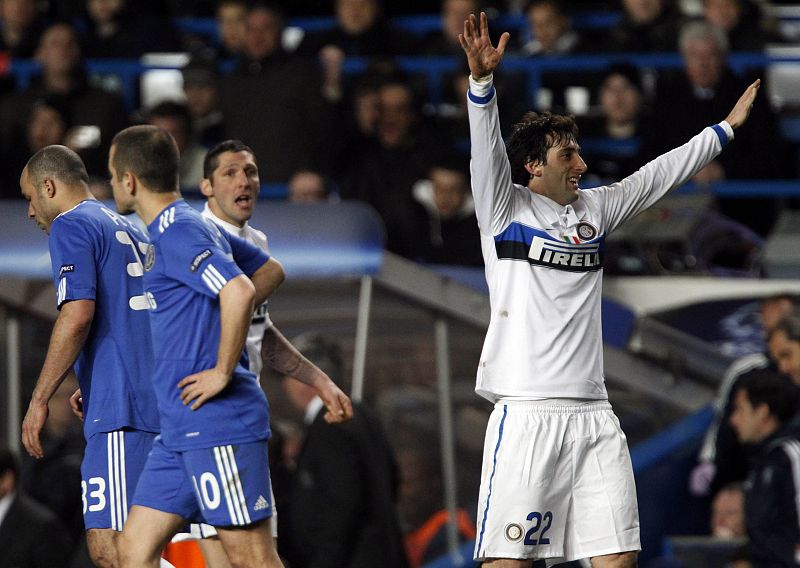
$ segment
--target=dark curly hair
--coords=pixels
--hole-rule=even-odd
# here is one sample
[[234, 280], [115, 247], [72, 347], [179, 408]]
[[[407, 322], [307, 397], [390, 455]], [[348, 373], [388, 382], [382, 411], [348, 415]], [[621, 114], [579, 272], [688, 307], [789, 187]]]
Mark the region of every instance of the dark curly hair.
[[578, 129], [573, 115], [561, 115], [548, 112], [538, 113], [532, 111], [526, 113], [518, 123], [514, 125], [506, 146], [511, 169], [512, 181], [517, 184], [527, 186], [530, 176], [524, 166], [530, 162], [546, 164], [547, 152], [549, 148], [577, 140], [578, 136]]

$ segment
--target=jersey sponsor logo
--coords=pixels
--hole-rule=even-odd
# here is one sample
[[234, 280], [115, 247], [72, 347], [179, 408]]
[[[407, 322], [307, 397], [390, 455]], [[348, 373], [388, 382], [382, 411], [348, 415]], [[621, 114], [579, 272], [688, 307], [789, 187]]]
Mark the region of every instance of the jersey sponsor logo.
[[199, 267], [202, 263], [205, 260], [212, 256], [213, 253], [210, 249], [206, 249], [200, 253], [196, 256], [195, 256], [190, 265], [190, 272], [196, 272]]
[[598, 229], [590, 223], [583, 221], [577, 225], [577, 234], [581, 240], [586, 241], [590, 241], [597, 237], [599, 233]]
[[590, 242], [580, 243], [559, 241], [544, 231], [515, 222], [500, 234], [495, 237], [495, 246], [498, 259], [523, 260], [533, 265], [557, 269], [572, 272], [588, 272], [601, 270], [603, 261], [603, 246], [604, 240], [602, 236]]
[[254, 511], [258, 511], [263, 510], [269, 508], [269, 504], [263, 495], [259, 495], [259, 496], [253, 508]]
[[62, 265], [59, 270], [59, 279], [65, 273], [70, 272], [74, 272], [75, 270], [75, 265], [73, 264], [65, 264], [67, 265]]
[[144, 270], [149, 272], [153, 268], [155, 261], [155, 246], [150, 243], [147, 248], [146, 256], [145, 257]]

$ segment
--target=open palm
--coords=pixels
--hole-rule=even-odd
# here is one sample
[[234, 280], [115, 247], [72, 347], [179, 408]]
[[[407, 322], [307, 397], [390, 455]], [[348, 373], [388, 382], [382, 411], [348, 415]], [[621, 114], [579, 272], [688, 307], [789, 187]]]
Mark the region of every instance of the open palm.
[[463, 34], [459, 34], [459, 40], [463, 50], [466, 54], [471, 74], [475, 79], [479, 79], [492, 73], [499, 63], [503, 55], [510, 36], [507, 32], [503, 33], [496, 48], [492, 45], [488, 29], [488, 20], [485, 13], [481, 12], [479, 26], [477, 17], [472, 13], [465, 22]]

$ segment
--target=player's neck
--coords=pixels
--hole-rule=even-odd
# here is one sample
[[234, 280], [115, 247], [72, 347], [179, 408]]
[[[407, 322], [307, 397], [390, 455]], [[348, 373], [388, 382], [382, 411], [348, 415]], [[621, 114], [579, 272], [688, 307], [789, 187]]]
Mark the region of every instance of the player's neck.
[[183, 198], [177, 188], [176, 191], [157, 193], [146, 190], [142, 191], [137, 201], [136, 213], [138, 214], [146, 225], [151, 224], [158, 214], [171, 204]]
[[72, 209], [82, 202], [88, 200], [95, 200], [94, 196], [90, 193], [88, 189], [73, 189], [64, 195], [57, 205], [59, 213], [63, 213]]

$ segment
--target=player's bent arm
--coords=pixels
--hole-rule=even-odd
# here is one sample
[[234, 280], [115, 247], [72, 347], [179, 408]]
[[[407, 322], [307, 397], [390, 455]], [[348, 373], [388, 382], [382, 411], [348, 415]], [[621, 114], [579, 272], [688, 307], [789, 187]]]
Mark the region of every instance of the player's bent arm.
[[60, 313], [54, 325], [44, 363], [32, 395], [22, 426], [22, 441], [25, 448], [32, 457], [40, 458], [44, 456], [40, 440], [40, 436], [48, 415], [48, 402], [56, 390], [69, 373], [75, 360], [82, 349], [91, 327], [95, 310], [95, 302], [91, 300], [74, 300], [62, 304]]
[[226, 283], [219, 293], [220, 309], [220, 321], [221, 329], [217, 363], [216, 368], [227, 375], [231, 376], [242, 355], [254, 308], [256, 293], [254, 284], [245, 275], [239, 275]]
[[285, 273], [281, 263], [271, 256], [250, 278], [255, 288], [255, 294], [254, 305], [259, 306], [282, 284], [285, 279]]

